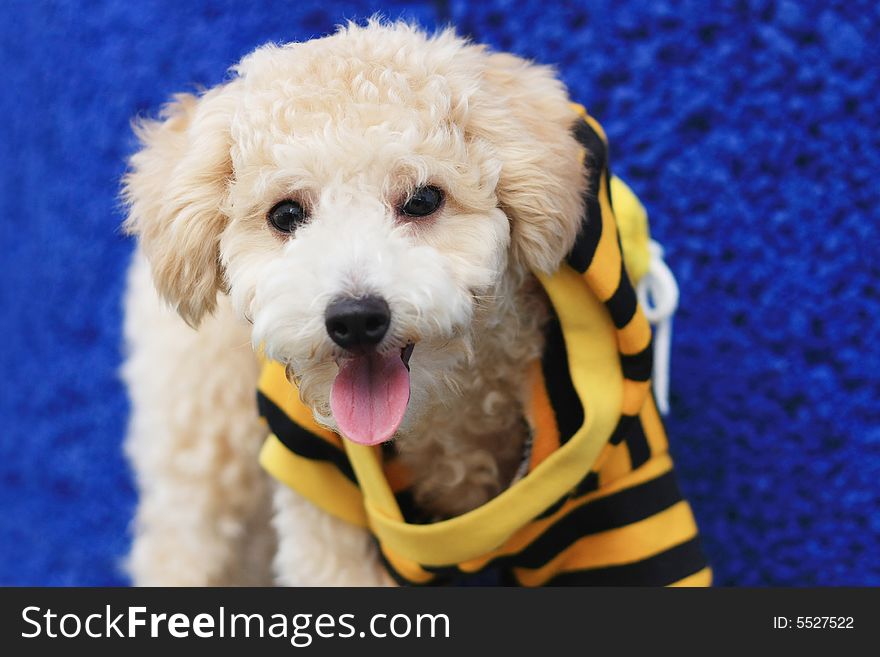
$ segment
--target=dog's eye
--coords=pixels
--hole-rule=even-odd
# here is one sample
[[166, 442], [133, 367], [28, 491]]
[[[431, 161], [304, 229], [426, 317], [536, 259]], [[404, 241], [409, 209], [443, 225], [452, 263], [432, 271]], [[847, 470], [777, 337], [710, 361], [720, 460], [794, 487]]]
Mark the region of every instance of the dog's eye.
[[417, 189], [407, 201], [401, 206], [400, 211], [404, 215], [412, 217], [422, 217], [430, 215], [438, 209], [443, 200], [443, 193], [439, 188], [432, 186], [425, 186]]
[[299, 202], [291, 200], [284, 200], [275, 205], [269, 212], [267, 216], [271, 224], [278, 230], [283, 232], [292, 233], [298, 226], [304, 222], [307, 216], [304, 208]]

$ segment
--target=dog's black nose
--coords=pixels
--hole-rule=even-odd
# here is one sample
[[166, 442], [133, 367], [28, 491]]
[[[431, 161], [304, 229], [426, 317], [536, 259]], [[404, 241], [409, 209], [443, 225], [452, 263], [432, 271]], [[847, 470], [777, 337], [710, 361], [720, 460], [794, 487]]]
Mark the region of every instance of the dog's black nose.
[[358, 298], [344, 298], [333, 301], [328, 306], [325, 313], [325, 324], [328, 335], [335, 343], [344, 348], [355, 351], [378, 344], [387, 332], [391, 317], [389, 306], [383, 298], [373, 296]]

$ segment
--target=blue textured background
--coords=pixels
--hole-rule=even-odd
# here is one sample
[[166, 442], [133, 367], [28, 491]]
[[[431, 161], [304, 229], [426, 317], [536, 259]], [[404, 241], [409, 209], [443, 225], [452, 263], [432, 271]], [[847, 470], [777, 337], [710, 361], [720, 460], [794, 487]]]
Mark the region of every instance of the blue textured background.
[[128, 408], [119, 380], [122, 277], [132, 244], [118, 235], [117, 183], [133, 145], [128, 123], [134, 114], [154, 112], [171, 93], [221, 81], [226, 67], [263, 41], [302, 39], [326, 33], [343, 18], [365, 17], [377, 10], [417, 19], [429, 27], [450, 21], [478, 40], [551, 64], [609, 131], [615, 170], [632, 184], [650, 209], [654, 234], [665, 244], [684, 299], [675, 327], [671, 431], [683, 486], [693, 502], [720, 585], [880, 584], [880, 357], [876, 328], [880, 313], [878, 208], [880, 60], [872, 42], [880, 31], [880, 6], [875, 1], [679, 2], [620, 0], [549, 3], [542, 0], [416, 3], [308, 0], [265, 2], [31, 2], [0, 2], [0, 360], [0, 584], [125, 584], [116, 564], [127, 548], [135, 494], [119, 450]]

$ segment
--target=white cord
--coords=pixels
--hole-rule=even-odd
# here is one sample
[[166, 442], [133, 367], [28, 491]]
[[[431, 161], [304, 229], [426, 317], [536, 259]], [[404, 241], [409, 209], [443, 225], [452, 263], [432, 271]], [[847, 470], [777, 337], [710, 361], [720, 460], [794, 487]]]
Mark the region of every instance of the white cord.
[[658, 242], [651, 240], [649, 270], [637, 284], [637, 296], [647, 319], [655, 327], [653, 345], [653, 387], [659, 412], [664, 415], [669, 414], [669, 387], [671, 344], [673, 317], [678, 305], [679, 297], [679, 289], [674, 276], [663, 259], [664, 250]]

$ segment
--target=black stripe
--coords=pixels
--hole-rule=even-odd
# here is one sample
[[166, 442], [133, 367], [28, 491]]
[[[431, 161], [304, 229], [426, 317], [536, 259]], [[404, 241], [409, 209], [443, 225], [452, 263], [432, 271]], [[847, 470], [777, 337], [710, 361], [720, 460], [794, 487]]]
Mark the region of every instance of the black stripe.
[[394, 493], [398, 506], [405, 521], [410, 524], [430, 524], [433, 518], [420, 508], [416, 503], [411, 490], [403, 490]]
[[584, 217], [576, 241], [566, 259], [569, 265], [579, 273], [585, 273], [592, 262], [600, 240], [603, 226], [600, 206], [596, 198], [585, 194], [584, 203]]
[[431, 566], [419, 565], [423, 570], [432, 575], [432, 579], [424, 583], [412, 581], [394, 569], [376, 540], [379, 555], [384, 567], [397, 584], [404, 586], [424, 586], [428, 587], [451, 586], [494, 586], [517, 585], [509, 576], [501, 572], [498, 568], [486, 567], [473, 573], [467, 573], [454, 566]]
[[266, 419], [272, 431], [283, 445], [292, 452], [299, 456], [309, 459], [329, 462], [335, 465], [348, 479], [357, 484], [357, 480], [351, 465], [344, 451], [332, 445], [291, 420], [276, 404], [260, 391], [257, 392], [257, 402], [260, 415]]
[[380, 447], [382, 454], [383, 462], [388, 462], [398, 457], [396, 446], [394, 442], [389, 440], [385, 442], [381, 443]]
[[635, 423], [633, 429], [627, 437], [626, 442], [630, 457], [631, 465], [633, 471], [648, 461], [651, 456], [651, 450], [641, 421], [640, 420]]
[[400, 586], [411, 586], [415, 584], [404, 577], [393, 568], [387, 559], [379, 546], [378, 541], [374, 538], [377, 546], [377, 550], [381, 561], [385, 569], [394, 581]]
[[596, 499], [572, 510], [512, 558], [517, 567], [540, 568], [577, 540], [583, 537], [626, 526], [650, 517], [667, 509], [683, 499], [673, 472], [669, 471], [659, 477], [608, 496]]
[[550, 586], [666, 586], [698, 572], [707, 567], [707, 562], [698, 536], [688, 541], [647, 559], [634, 563], [562, 573], [550, 579], [545, 585]]
[[589, 171], [590, 179], [593, 184], [591, 188], [592, 195], [597, 196], [600, 188], [599, 183], [602, 172], [608, 168], [607, 147], [601, 136], [597, 133], [585, 119], [578, 119], [573, 126], [574, 137], [586, 150], [584, 162]]
[[536, 520], [545, 518], [550, 516], [557, 512], [563, 505], [566, 501], [572, 497], [572, 493], [570, 492], [561, 497], [561, 498], [552, 504], [534, 518]]
[[620, 357], [623, 377], [629, 380], [642, 382], [647, 381], [651, 378], [653, 363], [653, 346], [651, 341], [641, 352], [630, 355], [621, 354]]
[[609, 443], [612, 445], [617, 445], [626, 439], [628, 435], [632, 432], [634, 425], [638, 420], [638, 416], [628, 415], [623, 415], [622, 414], [617, 426], [612, 433], [609, 439]]
[[599, 477], [598, 472], [592, 470], [577, 484], [571, 497], [580, 497], [589, 493], [594, 492], [599, 489]]
[[610, 162], [610, 156], [606, 155], [606, 170], [605, 185], [606, 191], [609, 207], [613, 213], [614, 211], [612, 194], [610, 181], [612, 176]]
[[560, 437], [560, 444], [565, 444], [584, 423], [584, 410], [571, 379], [565, 342], [558, 318], [554, 314], [545, 326], [545, 345], [541, 364], [547, 393], [555, 416]]
[[584, 194], [584, 213], [579, 233], [574, 245], [567, 258], [568, 263], [579, 273], [583, 273], [589, 268], [599, 243], [603, 229], [601, 208], [598, 198], [602, 175], [607, 169], [607, 149], [601, 138], [586, 121], [581, 119], [576, 122], [573, 128], [575, 138], [585, 149], [584, 165], [588, 171], [587, 185]]
[[621, 260], [621, 267], [618, 288], [605, 304], [617, 329], [622, 329], [631, 321], [636, 312], [637, 304], [637, 299], [636, 295], [626, 271], [622, 257]]
[[456, 567], [443, 567], [421, 566], [424, 570], [436, 576], [429, 585], [437, 585], [458, 587], [479, 586], [516, 586], [517, 582], [511, 577], [509, 572], [497, 567], [485, 567], [473, 572], [465, 572]]
[[455, 577], [461, 574], [462, 572], [456, 565], [431, 566], [422, 564], [420, 568], [438, 577], [447, 579]]
[[511, 575], [508, 571], [504, 571], [496, 568], [487, 568], [471, 573], [462, 573], [456, 577], [448, 581], [446, 585], [456, 587], [498, 587], [519, 586], [515, 579]]
[[581, 497], [599, 489], [599, 477], [596, 471], [590, 470], [574, 488], [535, 517], [535, 519], [544, 519], [556, 513], [569, 499]]

